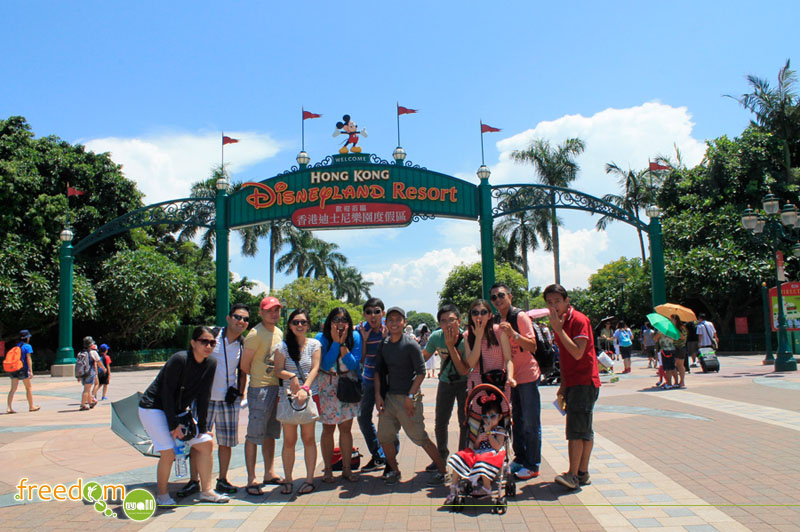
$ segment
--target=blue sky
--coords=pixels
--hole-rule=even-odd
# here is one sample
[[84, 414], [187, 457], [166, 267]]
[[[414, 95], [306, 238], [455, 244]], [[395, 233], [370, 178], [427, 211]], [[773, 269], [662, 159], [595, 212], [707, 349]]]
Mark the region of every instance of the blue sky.
[[[421, 111], [402, 118], [402, 144], [415, 164], [475, 182], [480, 159], [479, 119], [503, 130], [485, 136], [486, 156], [494, 184], [530, 181], [531, 169], [510, 163], [507, 155], [537, 137], [556, 142], [577, 135], [587, 142], [576, 187], [596, 195], [616, 191], [616, 181], [604, 174], [603, 165], [611, 160], [623, 167], [643, 168], [655, 154], [671, 154], [676, 143], [690, 164], [701, 161], [705, 139], [738, 134], [751, 119], [748, 113], [723, 95], [747, 92], [746, 73], [772, 79], [797, 47], [796, 26], [798, 3], [776, 0], [765, 10], [744, 2], [674, 2], [652, 5], [639, 2], [302, 2], [289, 3], [205, 2], [34, 2], [0, 3], [0, 19], [6, 21], [0, 39], [6, 52], [0, 66], [0, 116], [24, 115], [38, 136], [54, 134], [97, 151], [108, 151], [147, 195], [147, 203], [188, 195], [190, 184], [205, 177], [219, 160], [220, 131], [242, 139], [225, 150], [234, 180], [261, 181], [290, 167], [300, 147], [300, 106], [325, 116], [306, 122], [306, 149], [315, 161], [337, 151], [340, 140], [331, 138], [335, 122], [346, 112], [370, 133], [362, 148], [388, 159], [396, 143], [395, 102]], [[442, 281], [455, 263], [478, 261], [478, 223], [443, 219], [414, 223], [409, 228], [318, 232], [318, 236], [334, 241], [375, 286], [374, 293], [390, 303], [433, 313]], [[582, 213], [564, 215], [562, 279], [567, 288], [586, 286], [588, 275], [610, 260], [639, 255], [635, 230], [619, 223], [600, 233], [593, 230], [596, 219]], [[242, 258], [234, 240], [231, 247], [231, 270], [266, 283], [268, 278], [267, 254]], [[531, 286], [552, 283], [552, 258], [538, 251], [532, 255]], [[291, 279], [280, 275], [279, 287]]]

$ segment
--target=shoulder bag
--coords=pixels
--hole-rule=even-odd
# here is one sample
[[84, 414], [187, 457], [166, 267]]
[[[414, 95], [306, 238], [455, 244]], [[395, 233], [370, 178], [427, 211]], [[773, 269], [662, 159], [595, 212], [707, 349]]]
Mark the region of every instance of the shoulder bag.
[[[276, 414], [276, 419], [281, 423], [297, 425], [302, 425], [316, 421], [319, 417], [318, 409], [316, 403], [310, 393], [305, 402], [301, 405], [297, 404], [296, 398], [291, 394], [290, 390], [286, 389], [285, 397], [280, 398]], [[296, 362], [287, 355], [286, 360], [291, 360], [295, 366], [300, 382], [305, 383], [306, 378], [302, 371], [300, 364]]]

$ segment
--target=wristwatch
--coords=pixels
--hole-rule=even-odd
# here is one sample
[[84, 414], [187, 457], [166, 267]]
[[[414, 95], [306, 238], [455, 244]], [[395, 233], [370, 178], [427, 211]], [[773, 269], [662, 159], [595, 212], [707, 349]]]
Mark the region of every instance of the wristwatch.
[[520, 338], [520, 334], [517, 332], [515, 332], [515, 334], [514, 339], [517, 340]]
[[410, 399], [414, 400], [416, 396], [416, 394], [410, 393], [406, 396]]

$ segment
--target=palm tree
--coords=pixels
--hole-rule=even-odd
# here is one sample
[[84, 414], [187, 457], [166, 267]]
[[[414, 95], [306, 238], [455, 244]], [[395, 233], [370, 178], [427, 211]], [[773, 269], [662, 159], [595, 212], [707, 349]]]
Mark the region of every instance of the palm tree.
[[264, 237], [269, 237], [269, 293], [272, 293], [274, 289], [274, 282], [276, 261], [276, 257], [286, 242], [291, 226], [277, 221], [267, 223], [245, 228], [241, 230], [243, 241], [242, 253], [246, 256], [255, 256], [258, 250], [258, 240]]
[[746, 78], [753, 90], [738, 97], [728, 96], [735, 99], [745, 108], [754, 113], [756, 118], [755, 123], [776, 136], [781, 141], [783, 149], [787, 184], [791, 178], [791, 159], [789, 142], [797, 138], [800, 133], [800, 105], [798, 105], [798, 96], [793, 90], [797, 78], [795, 72], [790, 69], [790, 60], [787, 59], [785, 66], [779, 70], [777, 86], [773, 88], [767, 80], [749, 74]]
[[[624, 171], [615, 163], [611, 162], [606, 164], [605, 170], [607, 174], [614, 174], [618, 176], [618, 182], [622, 188], [623, 194], [607, 194], [603, 196], [603, 200], [631, 213], [639, 220], [639, 209], [648, 204], [651, 197], [651, 192], [648, 187], [647, 178], [649, 173], [649, 169], [636, 171], [632, 170]], [[605, 230], [608, 224], [616, 220], [608, 215], [603, 215], [596, 224], [597, 230]], [[637, 231], [640, 243], [642, 262], [646, 261], [643, 238], [641, 229], [637, 226]]]
[[[535, 139], [526, 150], [516, 150], [512, 152], [512, 158], [519, 163], [529, 163], [533, 165], [541, 183], [550, 186], [566, 187], [576, 178], [579, 167], [574, 159], [584, 151], [585, 147], [583, 140], [576, 138], [569, 138], [562, 144], [553, 148], [547, 140]], [[560, 256], [558, 230], [560, 223], [556, 214], [556, 208], [552, 207], [548, 220], [551, 230], [551, 242], [553, 253], [555, 282], [560, 284]], [[555, 203], [555, 193], [551, 191], [551, 202]]]
[[317, 279], [327, 276], [329, 271], [331, 278], [335, 279], [340, 269], [346, 265], [347, 259], [344, 255], [336, 251], [339, 247], [337, 244], [328, 242], [320, 239], [316, 239], [315, 245], [310, 255], [305, 276], [311, 276], [312, 272]]
[[[496, 264], [508, 264], [513, 270], [522, 274], [523, 269], [521, 259], [517, 252], [517, 250], [511, 247], [507, 238], [499, 232], [497, 226], [495, 226], [493, 232], [493, 240], [495, 260]], [[480, 255], [480, 250], [478, 250], [476, 254]]]
[[362, 295], [369, 299], [370, 295], [370, 289], [374, 283], [364, 280], [361, 273], [354, 267], [348, 266], [340, 269], [334, 278], [334, 291], [337, 299], [341, 299], [346, 298], [347, 302], [356, 304], [362, 301]]
[[[549, 224], [550, 220], [549, 213], [540, 209], [522, 211], [506, 216], [495, 228], [495, 242], [497, 243], [499, 237], [501, 243], [505, 240], [506, 246], [501, 252], [504, 259], [517, 258], [521, 267], [520, 271], [528, 283], [528, 251], [534, 251], [539, 248], [540, 239], [546, 251], [552, 251], [552, 238], [549, 232]], [[525, 195], [524, 188], [516, 194]], [[506, 260], [514, 267], [513, 263], [518, 261], [513, 260]], [[504, 193], [505, 196], [510, 197], [511, 193]], [[505, 198], [500, 197], [501, 202]]]
[[287, 239], [290, 249], [282, 256], [277, 261], [276, 266], [278, 271], [288, 271], [295, 270], [298, 278], [305, 276], [308, 270], [308, 265], [311, 261], [311, 257], [317, 245], [316, 241], [318, 240], [311, 232], [300, 229], [290, 228], [287, 235]]

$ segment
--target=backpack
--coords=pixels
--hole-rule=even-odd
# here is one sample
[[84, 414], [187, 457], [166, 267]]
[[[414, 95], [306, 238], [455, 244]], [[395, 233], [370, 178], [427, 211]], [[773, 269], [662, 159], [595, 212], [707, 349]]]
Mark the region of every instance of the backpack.
[[[533, 329], [536, 337], [537, 347], [536, 352], [532, 354], [539, 366], [542, 374], [552, 368], [554, 361], [554, 350], [552, 345], [546, 338], [538, 324], [532, 323]], [[518, 320], [518, 316], [521, 311], [517, 308], [512, 308], [509, 314], [508, 320], [515, 332], [519, 333]], [[495, 322], [499, 323], [500, 319], [499, 315], [495, 315]]]
[[20, 346], [15, 346], [8, 351], [5, 356], [3, 363], [3, 367], [4, 371], [10, 373], [18, 371], [23, 368], [22, 355], [22, 351]]
[[81, 351], [76, 355], [76, 359], [75, 374], [76, 378], [81, 378], [85, 377], [91, 373], [90, 354], [86, 351]]

